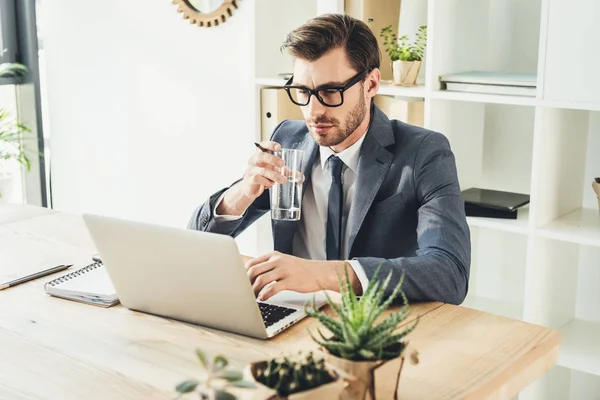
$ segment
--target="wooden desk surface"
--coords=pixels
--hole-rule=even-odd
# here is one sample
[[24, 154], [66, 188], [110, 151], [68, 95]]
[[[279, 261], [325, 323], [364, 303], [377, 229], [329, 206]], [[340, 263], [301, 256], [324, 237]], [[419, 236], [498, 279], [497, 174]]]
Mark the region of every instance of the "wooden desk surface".
[[[0, 292], [0, 399], [164, 399], [173, 398], [175, 384], [184, 379], [196, 377], [200, 371], [193, 350], [199, 346], [211, 355], [219, 353], [227, 355], [234, 366], [242, 367], [248, 363], [298, 349], [317, 348], [305, 332], [319, 325], [312, 319], [307, 319], [269, 341], [262, 341], [131, 311], [121, 306], [105, 309], [51, 297], [44, 293], [43, 283], [55, 277], [48, 277]], [[559, 337], [555, 330], [460, 307], [438, 303], [413, 304], [413, 317], [421, 316], [420, 325], [410, 336], [411, 346], [420, 352], [419, 365], [405, 364], [399, 386], [399, 399], [509, 399], [553, 366], [557, 360]], [[80, 217], [67, 214], [0, 204], [0, 283], [26, 272], [64, 262], [87, 262], [95, 250]], [[252, 390], [240, 390], [241, 398], [255, 398]]]

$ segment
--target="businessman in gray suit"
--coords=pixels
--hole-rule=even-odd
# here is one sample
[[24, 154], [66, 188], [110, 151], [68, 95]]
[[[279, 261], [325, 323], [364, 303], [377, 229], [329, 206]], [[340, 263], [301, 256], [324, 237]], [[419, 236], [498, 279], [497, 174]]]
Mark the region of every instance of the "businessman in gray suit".
[[[470, 269], [470, 236], [458, 182], [454, 156], [447, 140], [442, 134], [390, 119], [372, 103], [380, 82], [380, 54], [376, 39], [365, 23], [345, 15], [325, 15], [314, 18], [290, 33], [282, 46], [294, 59], [294, 74], [285, 87], [291, 100], [301, 108], [305, 121], [283, 121], [275, 130], [270, 141], [263, 142], [262, 146], [271, 150], [286, 148], [302, 149], [305, 153], [302, 209], [300, 221], [272, 220], [275, 251], [255, 258], [245, 265], [255, 292], [263, 301], [282, 290], [309, 292], [321, 290], [339, 290], [338, 278], [347, 271], [354, 290], [360, 295], [381, 263], [381, 275], [393, 274], [391, 291], [404, 272], [403, 289], [410, 301], [437, 301], [460, 304], [466, 296]], [[287, 180], [277, 172], [283, 161], [270, 153], [257, 151], [250, 159], [243, 178], [213, 195], [193, 213], [188, 228], [236, 236], [270, 209], [269, 187]]]

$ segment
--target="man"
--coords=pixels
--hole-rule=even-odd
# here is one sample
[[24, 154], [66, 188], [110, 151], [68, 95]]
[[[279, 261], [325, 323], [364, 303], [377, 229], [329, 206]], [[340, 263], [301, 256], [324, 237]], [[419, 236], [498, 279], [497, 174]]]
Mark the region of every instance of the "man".
[[[309, 292], [321, 290], [339, 290], [338, 278], [347, 271], [354, 290], [360, 295], [381, 263], [380, 277], [393, 272], [391, 291], [404, 272], [403, 289], [410, 301], [437, 301], [460, 304], [466, 295], [470, 268], [470, 238], [458, 182], [454, 156], [444, 135], [387, 118], [372, 102], [380, 83], [380, 54], [376, 39], [365, 23], [345, 15], [325, 15], [314, 18], [290, 33], [282, 46], [294, 59], [293, 76], [286, 86], [290, 99], [301, 108], [305, 121], [283, 121], [275, 130], [271, 140], [261, 143], [266, 149], [295, 148], [305, 150], [304, 176], [305, 180], [300, 221], [272, 221], [275, 252], [254, 258], [245, 265], [258, 299], [265, 300], [282, 290]], [[269, 153], [257, 151], [250, 159], [243, 178], [231, 186], [216, 193], [195, 211], [188, 228], [236, 236], [270, 209], [269, 190], [275, 183], [284, 183], [286, 178], [275, 170], [282, 165], [282, 160]]]

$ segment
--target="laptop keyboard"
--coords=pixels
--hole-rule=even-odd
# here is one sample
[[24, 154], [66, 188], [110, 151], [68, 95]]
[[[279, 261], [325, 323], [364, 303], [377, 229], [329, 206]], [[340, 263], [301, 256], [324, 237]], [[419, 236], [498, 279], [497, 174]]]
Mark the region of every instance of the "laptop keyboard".
[[278, 306], [270, 304], [262, 303], [258, 303], [260, 311], [266, 327], [268, 327], [274, 324], [284, 318], [288, 316], [296, 311], [295, 309], [286, 307]]

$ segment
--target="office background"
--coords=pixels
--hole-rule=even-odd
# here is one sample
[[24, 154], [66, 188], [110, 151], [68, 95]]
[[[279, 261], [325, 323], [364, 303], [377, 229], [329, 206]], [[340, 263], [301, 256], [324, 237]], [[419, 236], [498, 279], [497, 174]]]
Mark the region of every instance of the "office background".
[[[522, 394], [522, 398], [544, 398], [544, 393], [553, 393], [560, 398], [577, 398], [577, 393], [600, 393], [600, 318], [596, 310], [600, 304], [600, 225], [596, 198], [591, 189], [591, 178], [600, 175], [600, 81], [597, 77], [600, 59], [596, 51], [600, 29], [592, 19], [600, 10], [595, 0], [529, 0], [521, 3], [508, 0], [403, 0], [399, 30], [411, 35], [420, 24], [429, 25], [427, 57], [416, 88], [382, 87], [382, 94], [425, 103], [423, 125], [447, 134], [456, 153], [462, 188], [477, 185], [532, 194], [532, 203], [516, 222], [470, 218], [474, 251], [468, 306], [561, 329], [563, 340], [559, 364], [546, 377]], [[343, 0], [241, 0], [233, 17], [220, 27], [204, 29], [188, 24], [169, 1], [109, 0], [96, 4], [72, 0], [38, 0], [37, 5], [46, 148], [52, 179], [51, 204], [56, 209], [76, 213], [89, 212], [184, 227], [193, 209], [217, 189], [238, 178], [255, 149], [252, 142], [261, 137], [261, 88], [282, 83], [276, 74], [290, 71], [290, 59], [278, 53], [283, 34], [318, 13], [343, 10]], [[458, 69], [487, 67], [501, 71], [539, 73], [537, 98], [440, 92], [437, 76]], [[265, 220], [238, 239], [241, 252], [253, 255], [269, 246]], [[26, 184], [35, 179], [33, 170], [25, 179]]]

